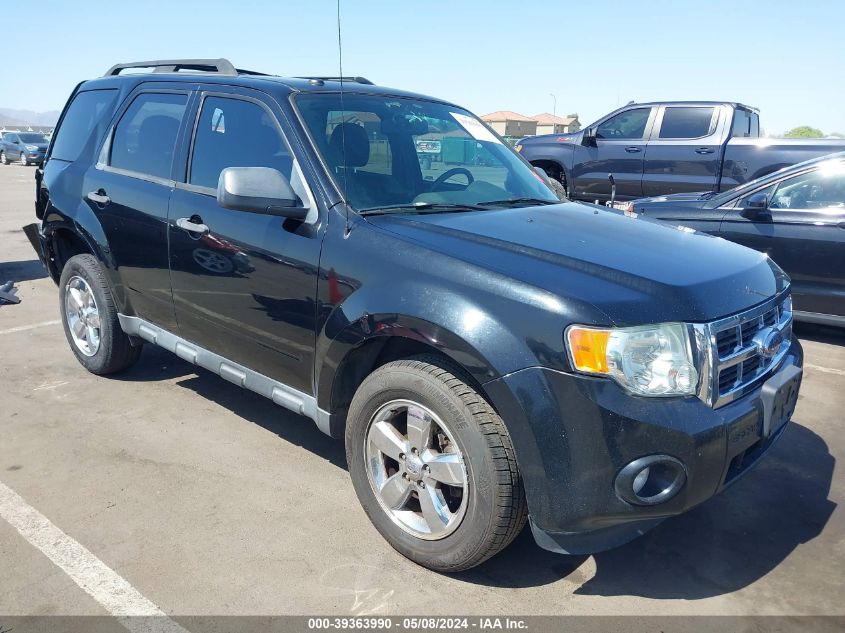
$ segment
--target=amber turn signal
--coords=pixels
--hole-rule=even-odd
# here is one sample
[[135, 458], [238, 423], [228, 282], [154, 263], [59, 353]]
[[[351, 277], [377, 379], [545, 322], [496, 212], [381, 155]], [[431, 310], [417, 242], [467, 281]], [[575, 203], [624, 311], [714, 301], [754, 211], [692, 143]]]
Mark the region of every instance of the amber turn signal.
[[568, 345], [575, 370], [584, 372], [605, 374], [609, 372], [607, 361], [607, 346], [611, 331], [572, 326], [567, 331]]

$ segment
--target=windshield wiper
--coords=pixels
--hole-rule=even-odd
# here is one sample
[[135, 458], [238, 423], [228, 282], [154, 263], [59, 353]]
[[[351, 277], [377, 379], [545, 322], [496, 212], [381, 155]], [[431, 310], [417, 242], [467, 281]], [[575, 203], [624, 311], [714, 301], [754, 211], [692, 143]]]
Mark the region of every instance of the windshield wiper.
[[538, 205], [544, 205], [559, 204], [561, 201], [552, 201], [544, 199], [525, 197], [518, 197], [516, 198], [512, 198], [500, 200], [486, 201], [479, 203], [482, 205], [523, 205], [527, 204]]
[[476, 204], [462, 203], [446, 203], [419, 202], [412, 203], [389, 205], [367, 208], [359, 211], [359, 215], [373, 215], [404, 211], [427, 212], [435, 212], [439, 211], [452, 212], [484, 210], [489, 210], [488, 207]]

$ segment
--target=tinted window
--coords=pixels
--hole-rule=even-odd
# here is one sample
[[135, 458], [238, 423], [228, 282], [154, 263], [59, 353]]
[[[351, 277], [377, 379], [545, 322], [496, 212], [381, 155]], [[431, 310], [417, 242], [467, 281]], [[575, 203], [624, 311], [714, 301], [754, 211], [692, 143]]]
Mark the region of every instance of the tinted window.
[[736, 109], [734, 115], [732, 130], [732, 137], [746, 137], [755, 138], [759, 137], [759, 118], [757, 114], [741, 109]]
[[769, 205], [773, 209], [805, 210], [834, 208], [841, 212], [845, 206], [845, 163], [839, 162], [822, 165], [817, 170], [787, 179], [779, 183]]
[[216, 189], [221, 170], [230, 167], [268, 167], [276, 169], [291, 181], [293, 160], [269, 113], [262, 107], [254, 103], [237, 99], [209, 97], [204, 100], [195, 137], [189, 179], [192, 184]]
[[642, 139], [644, 136], [651, 108], [636, 108], [619, 114], [599, 125], [597, 131], [597, 138], [612, 140], [633, 139]]
[[666, 107], [660, 129], [659, 138], [664, 139], [687, 139], [704, 137], [712, 133], [715, 128], [715, 121], [714, 117], [715, 107]]
[[117, 92], [116, 90], [97, 90], [77, 93], [66, 112], [60, 127], [56, 133], [51, 152], [51, 158], [68, 161], [73, 161], [77, 159], [96, 125], [98, 139], [102, 133], [113, 107]]
[[176, 139], [187, 100], [187, 95], [143, 93], [137, 97], [123, 115], [116, 127], [112, 144], [110, 164], [113, 167], [169, 179]]

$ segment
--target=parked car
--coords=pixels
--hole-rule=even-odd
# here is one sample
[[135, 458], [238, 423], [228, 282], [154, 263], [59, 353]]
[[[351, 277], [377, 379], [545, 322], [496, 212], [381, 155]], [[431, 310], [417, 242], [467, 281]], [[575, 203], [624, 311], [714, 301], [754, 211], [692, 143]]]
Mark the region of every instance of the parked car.
[[845, 325], [845, 200], [845, 152], [804, 162], [720, 194], [712, 192], [663, 196], [642, 199], [627, 203], [630, 212], [677, 223], [727, 239], [764, 252], [791, 276], [796, 320], [841, 326]]
[[14, 161], [26, 165], [35, 164], [40, 165], [43, 161], [46, 150], [49, 143], [42, 134], [29, 132], [6, 132], [0, 142], [0, 163], [7, 165]]
[[[559, 202], [538, 174], [478, 118], [456, 104], [378, 86], [360, 78], [281, 78], [236, 70], [226, 59], [127, 63], [77, 87], [65, 108], [43, 170], [36, 171], [36, 215], [43, 221], [25, 229], [59, 287], [59, 308], [69, 346], [84, 368], [101, 376], [125, 370], [138, 360], [143, 344], [155, 344], [314, 421], [323, 432], [344, 440], [352, 484], [371, 522], [395, 549], [421, 565], [449, 573], [475, 566], [508, 545], [528, 520], [539, 546], [562, 553], [596, 552], [626, 542], [663, 520], [704, 502], [749, 469], [779, 439], [794, 409], [801, 379], [802, 349], [793, 335], [789, 279], [769, 258], [738, 245], [593, 205]], [[454, 139], [453, 166], [431, 182], [423, 177], [415, 139]], [[245, 254], [249, 263], [224, 274], [195, 257], [197, 247]], [[159, 72], [123, 74], [123, 69], [151, 66]], [[483, 167], [475, 159], [478, 148], [486, 153]]]
[[760, 138], [759, 112], [744, 104], [725, 102], [656, 102], [640, 104], [631, 103], [611, 113], [577, 133], [536, 136], [523, 139], [516, 147], [524, 157], [564, 185], [570, 198], [605, 203], [612, 197], [608, 174], [613, 173], [617, 185], [616, 198], [624, 201], [648, 196], [701, 191], [724, 191], [787, 166], [845, 149], [845, 139], [796, 139]]

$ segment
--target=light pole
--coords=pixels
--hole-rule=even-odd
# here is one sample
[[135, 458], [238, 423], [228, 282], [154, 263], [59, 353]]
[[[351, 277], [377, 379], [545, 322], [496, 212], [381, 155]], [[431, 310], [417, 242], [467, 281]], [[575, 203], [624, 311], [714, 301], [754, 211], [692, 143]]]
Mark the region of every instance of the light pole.
[[557, 133], [556, 126], [557, 128], [556, 119], [556, 101], [557, 103], [556, 95], [552, 93], [548, 93], [553, 99], [553, 119], [552, 123], [553, 129], [553, 133]]

